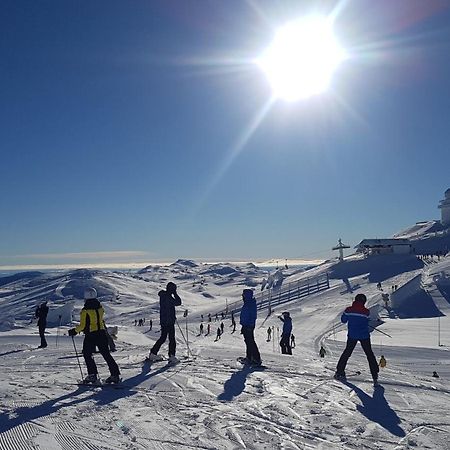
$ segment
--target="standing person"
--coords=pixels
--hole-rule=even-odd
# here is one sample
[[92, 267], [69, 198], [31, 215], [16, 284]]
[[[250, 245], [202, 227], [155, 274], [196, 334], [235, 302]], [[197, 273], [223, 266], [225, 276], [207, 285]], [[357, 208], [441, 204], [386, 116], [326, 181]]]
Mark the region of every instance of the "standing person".
[[358, 341], [360, 342], [368, 361], [372, 377], [375, 385], [377, 384], [379, 368], [375, 357], [371, 347], [369, 328], [369, 317], [370, 313], [368, 309], [364, 306], [367, 300], [365, 294], [357, 294], [352, 305], [345, 310], [341, 317], [341, 323], [348, 323], [348, 334], [346, 347], [339, 360], [336, 369], [335, 378], [345, 380], [345, 371], [346, 365]]
[[292, 320], [289, 312], [283, 312], [279, 319], [283, 322], [282, 337], [281, 335], [280, 346], [283, 354], [292, 355], [292, 350], [290, 344], [290, 338], [292, 330]]
[[221, 333], [222, 335], [224, 331], [224, 324], [222, 321], [220, 325]]
[[153, 322], [152, 319], [150, 319], [149, 324], [149, 331], [153, 330], [152, 329]]
[[38, 347], [39, 348], [46, 348], [47, 344], [45, 336], [45, 332], [47, 321], [47, 316], [49, 309], [47, 305], [47, 301], [43, 301], [37, 308], [35, 312], [35, 317], [38, 318], [38, 326], [41, 343]]
[[244, 303], [240, 315], [241, 333], [243, 334], [246, 347], [246, 357], [243, 361], [244, 363], [256, 366], [260, 366], [262, 362], [258, 348], [254, 338], [254, 331], [256, 322], [257, 314], [256, 300], [253, 296], [253, 291], [250, 289], [244, 289], [242, 296]]
[[200, 325], [200, 335], [204, 335], [203, 334], [204, 327], [202, 322]]
[[206, 335], [209, 335], [210, 333], [210, 328], [211, 326], [209, 322], [207, 325], [207, 331]]
[[271, 340], [271, 336], [272, 330], [270, 326], [269, 326], [267, 330], [267, 342], [270, 342]]
[[161, 361], [163, 358], [157, 354], [161, 346], [169, 336], [169, 345], [168, 354], [170, 363], [175, 363], [179, 361], [175, 355], [176, 351], [175, 328], [176, 317], [175, 312], [175, 306], [180, 306], [182, 303], [180, 298], [176, 291], [177, 287], [172, 281], [167, 284], [166, 290], [161, 290], [158, 294], [160, 298], [160, 315], [161, 335], [152, 348], [148, 359], [151, 361]]
[[218, 341], [221, 337], [221, 329], [219, 326], [217, 329], [217, 333], [215, 341]]
[[111, 375], [105, 381], [105, 383], [120, 383], [120, 371], [114, 359], [110, 353], [104, 318], [104, 310], [97, 298], [97, 291], [93, 288], [87, 288], [84, 292], [85, 303], [80, 313], [80, 324], [76, 327], [69, 330], [69, 336], [73, 336], [83, 331], [85, 335], [82, 352], [84, 357], [88, 373], [87, 377], [83, 381], [83, 383], [95, 383], [98, 379], [98, 369], [92, 356], [97, 346], [107, 364]]

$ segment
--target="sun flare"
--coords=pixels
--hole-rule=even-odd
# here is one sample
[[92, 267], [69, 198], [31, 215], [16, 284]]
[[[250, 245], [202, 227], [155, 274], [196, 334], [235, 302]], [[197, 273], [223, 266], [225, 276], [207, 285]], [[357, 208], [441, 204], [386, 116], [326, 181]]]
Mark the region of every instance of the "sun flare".
[[294, 101], [307, 98], [326, 91], [330, 83], [334, 71], [345, 58], [345, 52], [334, 36], [331, 19], [317, 17], [296, 20], [285, 25], [277, 31], [271, 44], [257, 61], [257, 63], [266, 75], [272, 87], [274, 97], [288, 101]]

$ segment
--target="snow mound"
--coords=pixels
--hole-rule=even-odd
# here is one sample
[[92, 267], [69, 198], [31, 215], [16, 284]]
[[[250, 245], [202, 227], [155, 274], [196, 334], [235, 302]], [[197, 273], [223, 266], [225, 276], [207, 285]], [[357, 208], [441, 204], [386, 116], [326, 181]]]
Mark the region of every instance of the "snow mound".
[[173, 267], [188, 267], [193, 268], [198, 267], [198, 265], [195, 261], [182, 259], [178, 259], [178, 260], [171, 264], [170, 266]]

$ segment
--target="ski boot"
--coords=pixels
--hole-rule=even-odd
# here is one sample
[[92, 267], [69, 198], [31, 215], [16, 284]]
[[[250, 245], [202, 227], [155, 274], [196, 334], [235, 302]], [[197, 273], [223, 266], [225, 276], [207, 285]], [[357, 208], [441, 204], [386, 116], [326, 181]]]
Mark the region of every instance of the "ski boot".
[[173, 365], [174, 365], [180, 362], [180, 360], [173, 355], [168, 358], [168, 364]]
[[336, 372], [334, 375], [334, 379], [338, 380], [339, 381], [345, 382], [346, 381], [346, 377], [345, 373], [340, 373]]
[[121, 382], [122, 381], [119, 375], [111, 375], [103, 381], [105, 382], [103, 383], [108, 384], [117, 384]]
[[162, 361], [164, 358], [161, 356], [150, 352], [148, 358], [146, 360], [149, 362], [155, 362]]
[[79, 383], [82, 384], [100, 384], [100, 381], [97, 375], [98, 374], [89, 374]]

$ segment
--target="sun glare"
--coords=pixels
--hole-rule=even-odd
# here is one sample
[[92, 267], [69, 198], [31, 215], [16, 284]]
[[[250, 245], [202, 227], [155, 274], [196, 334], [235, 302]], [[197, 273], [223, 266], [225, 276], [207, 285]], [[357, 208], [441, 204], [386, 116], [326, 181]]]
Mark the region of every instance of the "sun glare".
[[288, 101], [294, 101], [307, 98], [326, 91], [330, 83], [334, 71], [345, 57], [345, 53], [333, 34], [332, 21], [326, 18], [308, 18], [294, 21], [287, 24], [278, 30], [271, 44], [257, 61], [257, 63], [266, 75], [273, 89], [274, 97]]

